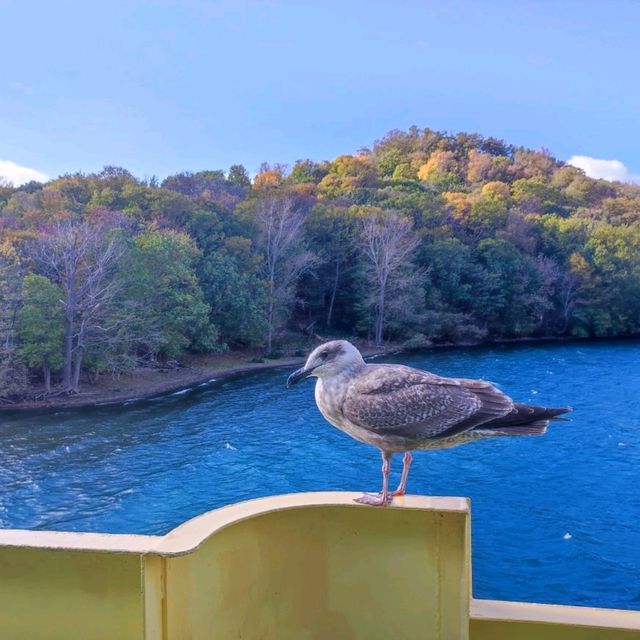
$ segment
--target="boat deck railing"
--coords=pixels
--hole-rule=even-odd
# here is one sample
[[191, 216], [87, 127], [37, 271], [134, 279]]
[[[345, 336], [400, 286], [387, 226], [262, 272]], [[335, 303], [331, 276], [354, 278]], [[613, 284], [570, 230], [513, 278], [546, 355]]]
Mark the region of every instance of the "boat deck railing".
[[333, 492], [284, 495], [245, 502], [214, 510], [187, 522], [163, 536], [0, 530], [0, 638], [15, 640], [55, 639], [108, 640], [353, 640], [534, 640], [640, 640], [640, 612], [472, 599], [471, 588], [470, 510], [464, 498], [409, 496], [398, 498], [390, 508], [371, 508], [353, 503], [354, 494]]

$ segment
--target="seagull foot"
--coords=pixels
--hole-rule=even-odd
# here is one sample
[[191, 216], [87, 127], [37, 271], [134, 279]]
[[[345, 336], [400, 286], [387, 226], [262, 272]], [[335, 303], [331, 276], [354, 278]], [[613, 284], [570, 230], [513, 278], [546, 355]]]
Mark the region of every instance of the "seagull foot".
[[385, 499], [381, 494], [365, 494], [358, 498], [353, 501], [360, 504], [375, 506], [385, 506], [391, 504], [393, 497], [392, 495], [388, 495]]

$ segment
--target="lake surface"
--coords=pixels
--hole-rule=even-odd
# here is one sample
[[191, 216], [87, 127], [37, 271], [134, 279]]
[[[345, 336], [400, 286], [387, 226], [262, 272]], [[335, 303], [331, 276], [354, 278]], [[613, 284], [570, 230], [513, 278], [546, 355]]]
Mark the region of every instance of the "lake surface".
[[[445, 350], [386, 358], [446, 375], [487, 378], [520, 402], [573, 407], [572, 422], [557, 423], [541, 438], [499, 438], [439, 452], [417, 452], [408, 485], [411, 493], [471, 496], [473, 513], [473, 576], [475, 597], [640, 609], [640, 342], [616, 343], [570, 343]], [[132, 403], [126, 406], [63, 411], [52, 414], [0, 414], [0, 527], [15, 528], [162, 534], [196, 514], [233, 502], [277, 493], [318, 490], [379, 490], [380, 459], [377, 450], [356, 442], [324, 422], [315, 407], [311, 380], [287, 391], [284, 386], [289, 369], [278, 369], [224, 380], [164, 398]], [[395, 456], [393, 482], [399, 475], [402, 456]]]

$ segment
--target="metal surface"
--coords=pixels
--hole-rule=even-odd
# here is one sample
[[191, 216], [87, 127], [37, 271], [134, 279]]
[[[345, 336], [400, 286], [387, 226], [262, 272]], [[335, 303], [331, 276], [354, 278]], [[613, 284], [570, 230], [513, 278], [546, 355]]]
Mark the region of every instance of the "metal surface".
[[15, 640], [57, 639], [242, 640], [369, 640], [397, 638], [429, 640], [495, 640], [517, 638], [608, 640], [640, 638], [640, 613], [471, 600], [469, 510], [465, 499], [409, 496], [397, 500], [395, 507], [382, 509], [356, 505], [350, 493], [315, 493], [280, 496], [250, 501], [209, 512], [182, 525], [165, 536], [121, 536], [68, 533], [0, 531], [0, 637]]
[[640, 638], [640, 612], [568, 606], [483, 600], [472, 600], [471, 606], [470, 637], [474, 640], [539, 640], [627, 640]]

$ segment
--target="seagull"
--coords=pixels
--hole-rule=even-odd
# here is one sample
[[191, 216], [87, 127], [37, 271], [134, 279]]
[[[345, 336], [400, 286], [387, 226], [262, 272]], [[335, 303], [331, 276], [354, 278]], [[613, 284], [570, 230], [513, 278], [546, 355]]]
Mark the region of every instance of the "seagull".
[[[543, 435], [550, 420], [570, 411], [571, 407], [547, 408], [516, 403], [486, 380], [442, 377], [426, 371], [402, 365], [380, 364], [367, 364], [356, 347], [345, 339], [323, 343], [312, 351], [303, 366], [288, 377], [287, 389], [310, 376], [316, 377], [315, 400], [322, 415], [329, 423], [359, 441], [379, 448], [382, 458], [382, 491], [378, 494], [365, 494], [355, 501], [364, 504], [382, 506], [390, 504], [394, 497], [405, 494], [413, 450], [444, 449], [496, 436]], [[404, 452], [401, 480], [395, 491], [388, 491], [392, 455]]]

